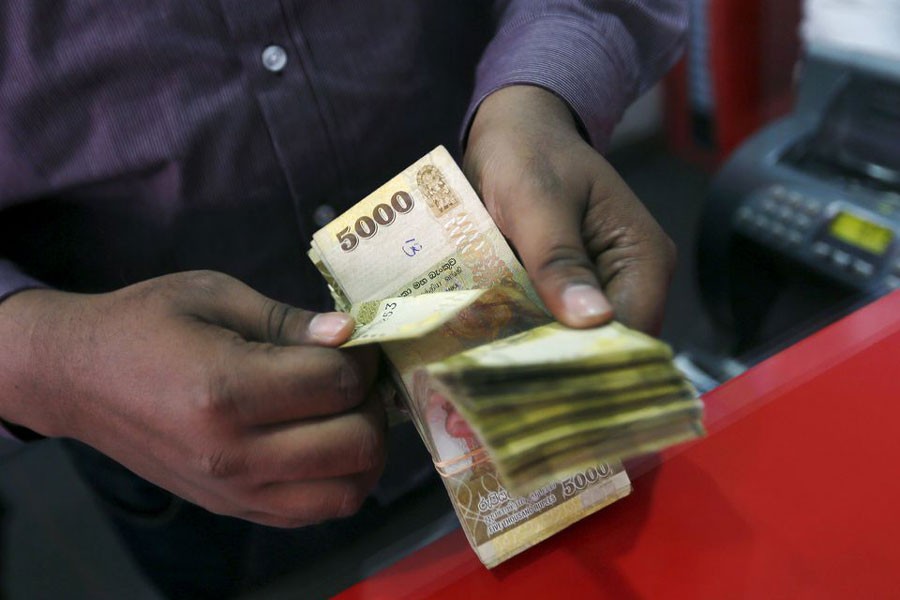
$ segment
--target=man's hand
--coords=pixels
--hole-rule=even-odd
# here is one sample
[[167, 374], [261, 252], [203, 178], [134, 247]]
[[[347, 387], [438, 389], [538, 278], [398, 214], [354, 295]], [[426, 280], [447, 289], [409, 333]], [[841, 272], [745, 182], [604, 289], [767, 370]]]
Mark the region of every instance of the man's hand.
[[385, 423], [381, 405], [369, 392], [376, 373], [376, 353], [371, 349], [335, 350], [353, 331], [352, 317], [338, 313], [315, 314], [269, 300], [233, 278], [218, 273], [194, 272], [161, 277], [108, 294], [89, 296], [46, 290], [22, 291], [0, 304], [0, 415], [46, 435], [78, 438], [112, 457], [145, 478], [216, 513], [240, 517], [273, 526], [299, 526], [356, 512], [383, 468]]
[[488, 210], [520, 256], [541, 298], [557, 319], [573, 327], [584, 327], [601, 324], [614, 316], [630, 326], [655, 333], [660, 328], [667, 289], [675, 263], [674, 245], [611, 166], [581, 138], [573, 117], [564, 102], [546, 90], [531, 86], [512, 86], [497, 91], [483, 101], [472, 123], [463, 168], [483, 199]]

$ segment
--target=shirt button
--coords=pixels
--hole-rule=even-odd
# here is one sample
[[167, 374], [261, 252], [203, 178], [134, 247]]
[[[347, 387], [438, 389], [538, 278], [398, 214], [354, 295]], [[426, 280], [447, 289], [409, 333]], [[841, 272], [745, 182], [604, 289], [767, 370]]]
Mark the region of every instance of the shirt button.
[[313, 220], [318, 226], [323, 227], [329, 224], [336, 216], [336, 211], [332, 206], [325, 204], [326, 205], [321, 205], [316, 208], [313, 214]]
[[263, 50], [262, 55], [262, 62], [264, 67], [271, 72], [279, 72], [283, 70], [287, 61], [287, 53], [281, 46], [275, 45], [270, 45]]

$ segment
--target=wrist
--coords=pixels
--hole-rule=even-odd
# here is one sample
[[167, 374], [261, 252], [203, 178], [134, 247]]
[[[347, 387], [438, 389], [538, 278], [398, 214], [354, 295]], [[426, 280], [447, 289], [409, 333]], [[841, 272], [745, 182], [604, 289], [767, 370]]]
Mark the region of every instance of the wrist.
[[577, 120], [567, 103], [553, 92], [535, 85], [521, 84], [502, 88], [488, 95], [479, 106], [473, 118], [468, 138], [468, 146], [476, 145], [495, 132], [507, 130], [511, 127], [528, 127], [558, 134], [574, 134], [581, 137]]
[[66, 390], [71, 393], [70, 386], [63, 382], [67, 369], [59, 362], [65, 331], [52, 332], [57, 328], [52, 325], [66, 300], [73, 295], [50, 289], [26, 289], [11, 295], [0, 302], [0, 410], [1, 420], [47, 436], [67, 436], [69, 419], [66, 413]]

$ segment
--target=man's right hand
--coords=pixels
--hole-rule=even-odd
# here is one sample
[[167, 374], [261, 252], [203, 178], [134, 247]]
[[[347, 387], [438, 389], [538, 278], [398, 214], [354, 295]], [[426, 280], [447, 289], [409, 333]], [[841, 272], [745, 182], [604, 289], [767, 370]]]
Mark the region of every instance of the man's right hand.
[[356, 512], [383, 469], [385, 424], [383, 409], [370, 391], [377, 369], [377, 354], [372, 348], [337, 350], [353, 329], [352, 317], [338, 313], [311, 313], [270, 300], [229, 276], [211, 272], [188, 272], [161, 277], [101, 295], [81, 295], [41, 289], [22, 291], [0, 303], [0, 416], [46, 435], [72, 437], [97, 448], [143, 477], [211, 511], [280, 527], [300, 526]]

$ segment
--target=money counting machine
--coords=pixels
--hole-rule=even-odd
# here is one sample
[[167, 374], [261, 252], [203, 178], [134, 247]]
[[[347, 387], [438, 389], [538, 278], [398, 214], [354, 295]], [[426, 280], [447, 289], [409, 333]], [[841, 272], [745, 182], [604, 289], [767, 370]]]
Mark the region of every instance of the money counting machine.
[[712, 183], [701, 226], [698, 253], [701, 294], [708, 309], [727, 341], [719, 342], [732, 357], [768, 346], [772, 351], [824, 325], [861, 304], [900, 287], [900, 64], [871, 61], [843, 62], [810, 55], [804, 66], [794, 113], [756, 134], [729, 159]]

